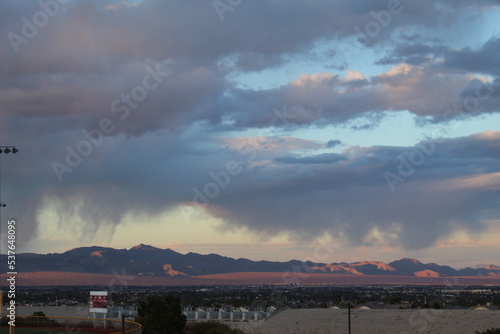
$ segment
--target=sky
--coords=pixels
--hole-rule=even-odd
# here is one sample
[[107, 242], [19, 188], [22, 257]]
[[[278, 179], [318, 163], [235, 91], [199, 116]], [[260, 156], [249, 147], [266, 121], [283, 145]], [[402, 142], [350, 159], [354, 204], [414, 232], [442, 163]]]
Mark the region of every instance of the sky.
[[217, 253], [228, 257], [287, 261], [293, 259], [321, 262], [390, 261], [406, 257], [458, 267], [500, 263], [500, 27], [500, 0], [303, 0], [204, 0], [132, 1], [52, 0], [28, 1], [0, 0], [0, 145], [16, 145], [19, 154], [0, 155], [1, 167], [2, 236], [5, 240], [7, 218], [16, 218], [18, 251], [42, 253], [62, 252], [75, 247], [95, 245], [125, 249], [141, 243], [182, 252]]

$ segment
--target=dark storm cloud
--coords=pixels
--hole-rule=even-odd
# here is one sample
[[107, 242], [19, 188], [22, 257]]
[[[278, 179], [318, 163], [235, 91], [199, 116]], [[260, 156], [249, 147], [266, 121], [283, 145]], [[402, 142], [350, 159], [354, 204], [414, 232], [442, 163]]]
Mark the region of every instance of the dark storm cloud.
[[500, 65], [497, 60], [500, 58], [500, 37], [498, 36], [493, 37], [478, 49], [473, 49], [469, 47], [459, 50], [449, 51], [446, 56], [445, 66], [456, 69], [460, 69], [490, 75], [497, 77], [500, 75]]
[[479, 73], [497, 77], [500, 73], [500, 68], [496, 60], [500, 55], [500, 40], [498, 36], [494, 36], [485, 43], [479, 47], [475, 48], [467, 47], [460, 49], [453, 49], [442, 44], [428, 43], [421, 43], [399, 44], [386, 56], [377, 61], [378, 64], [398, 64], [403, 62], [413, 65], [419, 65], [430, 62], [434, 62], [440, 58], [443, 59], [443, 65], [436, 65], [443, 68], [458, 70], [466, 72]]
[[[413, 161], [409, 154], [422, 151], [420, 144], [413, 147], [393, 147], [353, 148], [333, 157], [324, 154], [288, 160], [280, 157], [289, 150], [288, 146], [258, 146], [248, 150], [224, 149], [209, 149], [218, 142], [206, 143], [202, 135], [187, 142], [152, 135], [130, 140], [104, 143], [91, 158], [84, 161], [61, 185], [48, 181], [53, 177], [47, 167], [53, 152], [37, 152], [44, 142], [34, 144], [22, 143], [23, 152], [3, 158], [2, 173], [10, 176], [6, 179], [4, 200], [9, 203], [9, 212], [22, 212], [22, 221], [36, 218], [36, 209], [47, 198], [58, 204], [64, 218], [70, 212], [88, 222], [90, 232], [101, 224], [112, 224], [118, 221], [128, 212], [158, 213], [179, 203], [196, 202], [229, 224], [247, 227], [251, 230], [269, 235], [289, 231], [298, 238], [308, 239], [326, 232], [336, 236], [345, 236], [355, 244], [360, 244], [373, 227], [396, 234], [403, 247], [414, 248], [426, 247], [458, 228], [479, 232], [481, 228], [480, 218], [487, 213], [497, 210], [499, 184], [500, 135], [497, 131], [476, 136], [439, 141], [434, 148], [428, 142], [422, 163], [413, 166], [414, 172], [403, 177], [392, 192], [383, 173], [390, 172], [398, 176], [403, 161]], [[231, 176], [229, 183], [206, 206], [193, 190], [204, 192], [204, 186], [214, 180], [211, 175], [220, 175], [231, 160], [242, 170], [237, 175]], [[27, 227], [23, 233], [25, 238], [30, 232]]]
[[[156, 213], [193, 200], [193, 189], [211, 181], [209, 172], [224, 169], [227, 161], [237, 161], [243, 172], [207, 207], [228, 222], [271, 233], [290, 230], [313, 236], [325, 231], [343, 233], [358, 242], [372, 225], [387, 227], [393, 222], [401, 224], [403, 241], [412, 247], [427, 245], [462, 221], [470, 229], [478, 225], [476, 218], [488, 201], [486, 189], [477, 188], [455, 193], [442, 186], [450, 177], [473, 176], [482, 171], [495, 171], [494, 140], [466, 138], [452, 144], [474, 145], [474, 149], [454, 151], [446, 142], [439, 152], [453, 152], [455, 156], [443, 157], [434, 168], [431, 162], [446, 153], [437, 153], [394, 195], [388, 188], [382, 173], [397, 167], [397, 155], [407, 148], [382, 147], [353, 150], [347, 153], [300, 157], [290, 143], [270, 141], [258, 148], [258, 157], [214, 139], [225, 130], [247, 130], [253, 128], [293, 128], [340, 123], [367, 116], [375, 123], [380, 112], [407, 110], [418, 116], [447, 115], [451, 104], [475, 92], [471, 72], [497, 74], [498, 42], [494, 37], [482, 47], [444, 52], [442, 66], [423, 61], [428, 54], [439, 55], [442, 49], [424, 45], [425, 38], [418, 38], [418, 45], [402, 45], [388, 55], [387, 62], [408, 62], [414, 66], [399, 66], [388, 72], [366, 78], [344, 78], [338, 73], [297, 73], [298, 78], [283, 86], [259, 90], [243, 89], [234, 82], [234, 74], [276, 68], [297, 57], [307, 58], [317, 44], [332, 43], [328, 56], [342, 56], [342, 42], [363, 37], [359, 34], [387, 8], [388, 1], [246, 1], [220, 19], [210, 1], [146, 1], [135, 3], [108, 1], [2, 1], [0, 11], [0, 144], [16, 144], [21, 154], [2, 157], [3, 201], [8, 202], [7, 215], [16, 214], [24, 222], [21, 242], [28, 242], [36, 233], [38, 216], [46, 201], [56, 203], [64, 216], [79, 216], [92, 226], [117, 224], [124, 214], [132, 212]], [[365, 47], [381, 47], [393, 42], [392, 32], [415, 28], [440, 28], [462, 23], [460, 13], [468, 12], [479, 16], [497, 1], [401, 1], [398, 13], [389, 17], [390, 22]], [[53, 163], [67, 164], [68, 155], [99, 129], [104, 119], [110, 129], [81, 161], [65, 173], [61, 183], [54, 174]], [[496, 87], [482, 103], [477, 112], [498, 112]], [[408, 240], [422, 225], [429, 229], [423, 240]], [[442, 202], [429, 200], [429, 189], [437, 191]], [[49, 14], [39, 3], [59, 4]], [[301, 145], [305, 149], [324, 148], [326, 143]], [[43, 19], [44, 14], [48, 19], [32, 29], [34, 18]], [[145, 95], [130, 102], [133, 92]]]
[[[65, 1], [53, 16], [25, 43], [17, 44], [18, 53], [14, 52], [12, 39], [3, 38], [0, 43], [0, 98], [3, 122], [17, 122], [10, 117], [50, 117], [50, 123], [58, 123], [61, 128], [91, 127], [109, 114], [112, 102], [141, 82], [147, 73], [145, 68], [160, 65], [171, 74], [136, 110], [148, 110], [148, 117], [133, 115], [125, 125], [116, 129], [115, 134], [139, 135], [146, 132], [181, 126], [194, 120], [219, 124], [225, 119], [231, 120], [237, 127], [268, 126], [267, 118], [262, 115], [279, 106], [295, 106], [293, 124], [307, 124], [317, 122], [341, 122], [372, 112], [407, 109], [418, 115], [432, 115], [431, 101], [424, 107], [389, 101], [392, 90], [382, 90], [376, 85], [381, 81], [353, 80], [339, 82], [338, 77], [302, 79], [304, 86], [291, 85], [258, 92], [237, 89], [225, 79], [228, 72], [249, 71], [276, 67], [292, 55], [307, 52], [320, 40], [334, 41], [337, 37], [355, 36], [359, 33], [354, 28], [375, 20], [373, 11], [387, 10], [387, 1], [332, 2], [328, 1], [305, 2], [297, 1], [263, 3], [248, 2], [227, 13], [228, 20], [220, 22], [210, 3], [175, 1], [162, 2], [146, 1], [134, 5], [110, 2]], [[391, 16], [391, 22], [378, 37], [390, 41], [389, 34], [401, 25], [434, 25], [445, 24], [435, 15], [428, 15], [436, 7], [457, 11], [467, 4], [468, 9], [482, 10], [469, 2], [435, 1], [423, 1], [416, 3], [401, 2], [401, 13]], [[30, 19], [42, 10], [38, 2], [7, 2], [2, 13], [3, 30], [9, 34], [23, 35], [24, 18]], [[395, 51], [395, 55], [414, 64], [422, 64], [425, 45], [415, 47], [405, 46]], [[432, 99], [424, 87], [407, 87]], [[485, 46], [481, 52], [485, 57], [494, 47]], [[455, 97], [449, 93], [436, 92], [451, 101]], [[429, 82], [438, 84], [440, 79], [429, 74]], [[446, 107], [442, 106], [434, 112], [441, 115]], [[467, 79], [463, 78], [448, 76], [454, 81]]]
[[[489, 210], [497, 210], [499, 182], [499, 132], [486, 135], [446, 140], [438, 143], [424, 142], [414, 147], [378, 147], [367, 149], [353, 149], [348, 152], [349, 159], [335, 164], [310, 166], [309, 177], [297, 176], [299, 166], [284, 166], [278, 171], [273, 170], [276, 179], [258, 182], [258, 176], [266, 171], [266, 167], [252, 167], [239, 177], [234, 186], [229, 188], [211, 203], [213, 213], [224, 212], [219, 215], [228, 221], [272, 234], [290, 230], [295, 231], [297, 237], [306, 239], [327, 232], [337, 235], [345, 235], [360, 245], [372, 227], [398, 234], [403, 247], [414, 248], [425, 247], [458, 228], [479, 231], [481, 227], [480, 217]], [[395, 192], [391, 192], [384, 176], [387, 171], [397, 174], [402, 163], [413, 152], [418, 152], [424, 156], [422, 164], [414, 167], [414, 172], [401, 183], [397, 184]], [[428, 154], [424, 153], [420, 147], [426, 144]]]

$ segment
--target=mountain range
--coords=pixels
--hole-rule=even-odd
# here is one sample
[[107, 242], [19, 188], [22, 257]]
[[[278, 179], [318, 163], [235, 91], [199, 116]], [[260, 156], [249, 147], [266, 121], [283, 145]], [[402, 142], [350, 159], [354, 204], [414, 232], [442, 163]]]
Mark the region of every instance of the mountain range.
[[[342, 262], [338, 263], [325, 263], [305, 262], [293, 260], [287, 262], [257, 261], [242, 258], [236, 259], [215, 254], [204, 255], [195, 253], [182, 254], [169, 249], [163, 249], [141, 244], [129, 249], [118, 249], [97, 246], [76, 248], [62, 253], [41, 254], [29, 253], [16, 254], [17, 271], [26, 273], [44, 271], [102, 274], [109, 274], [113, 272], [125, 273], [129, 275], [140, 276], [177, 277], [177, 278], [218, 274], [261, 272], [297, 272], [343, 274], [358, 276], [369, 275], [432, 277], [450, 277], [467, 276], [500, 277], [500, 267], [493, 265], [488, 265], [474, 268], [470, 267], [457, 270], [449, 266], [432, 263], [425, 264], [415, 259], [405, 258], [388, 263], [377, 261], [363, 261], [351, 263]], [[8, 272], [6, 255], [0, 255], [1, 263], [0, 269], [4, 272]]]

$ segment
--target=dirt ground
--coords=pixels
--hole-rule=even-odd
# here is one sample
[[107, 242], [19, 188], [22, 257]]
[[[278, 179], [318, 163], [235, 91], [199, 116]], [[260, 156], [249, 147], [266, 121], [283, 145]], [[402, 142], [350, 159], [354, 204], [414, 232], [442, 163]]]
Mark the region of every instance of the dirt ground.
[[[16, 315], [21, 316], [32, 316], [33, 312], [40, 311], [44, 312], [48, 316], [56, 316], [79, 317], [89, 317], [89, 307], [87, 306], [78, 307], [76, 306], [16, 306]], [[7, 314], [6, 304], [4, 306], [1, 314]]]
[[[500, 329], [500, 311], [446, 310], [420, 309], [422, 310], [351, 310], [351, 323], [352, 333], [375, 334], [419, 334], [423, 333], [442, 334], [474, 334], [476, 330], [481, 331], [494, 327]], [[282, 312], [270, 318], [248, 333], [269, 334], [289, 334], [293, 333], [302, 334], [348, 334], [348, 321], [347, 310], [315, 309], [295, 309]]]

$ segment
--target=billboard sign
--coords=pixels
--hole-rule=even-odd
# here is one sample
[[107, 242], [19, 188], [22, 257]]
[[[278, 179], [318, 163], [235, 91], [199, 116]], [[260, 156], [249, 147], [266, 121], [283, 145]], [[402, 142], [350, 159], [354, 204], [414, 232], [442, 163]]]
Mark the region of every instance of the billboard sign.
[[90, 291], [90, 312], [99, 313], [108, 313], [107, 303], [108, 295], [108, 291]]

